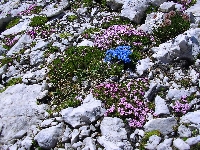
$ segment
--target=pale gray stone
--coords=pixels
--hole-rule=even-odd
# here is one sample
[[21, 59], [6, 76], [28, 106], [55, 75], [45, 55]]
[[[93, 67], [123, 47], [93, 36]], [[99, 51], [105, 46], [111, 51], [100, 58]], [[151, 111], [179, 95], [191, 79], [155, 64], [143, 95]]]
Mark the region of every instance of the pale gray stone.
[[177, 120], [173, 117], [169, 117], [165, 118], [161, 118], [153, 119], [147, 122], [144, 126], [145, 132], [151, 131], [154, 130], [158, 130], [164, 135], [166, 135], [174, 131], [173, 127], [177, 125]]
[[73, 145], [73, 144], [78, 142], [79, 138], [80, 131], [78, 129], [74, 129], [71, 134], [70, 137], [71, 135], [71, 145]]
[[155, 65], [154, 64], [148, 56], [147, 58], [140, 60], [136, 65], [136, 72], [141, 76], [143, 73], [151, 68], [151, 66]]
[[113, 10], [115, 11], [122, 8], [122, 7], [126, 0], [106, 0], [106, 4]]
[[40, 127], [44, 128], [45, 127], [49, 127], [54, 120], [53, 118], [49, 118], [51, 119], [44, 120], [40, 125]]
[[161, 137], [160, 137], [156, 135], [153, 135], [149, 137], [149, 140], [148, 140], [146, 145], [145, 146], [146, 149], [151, 150], [155, 150], [157, 146], [160, 142], [161, 141]]
[[161, 97], [157, 95], [155, 99], [155, 114], [159, 115], [166, 114], [170, 114], [169, 110], [164, 99], [161, 98]]
[[126, 0], [124, 3], [123, 7], [122, 8], [120, 16], [122, 16], [130, 19], [130, 20], [135, 22], [139, 24], [141, 21], [141, 20], [145, 14], [144, 13], [148, 6], [148, 0]]
[[36, 50], [38, 51], [32, 51], [30, 54], [30, 65], [34, 66], [40, 64], [38, 63], [43, 63], [44, 61], [44, 51]]
[[67, 126], [66, 127], [66, 128], [62, 138], [62, 142], [69, 142], [71, 137], [72, 130]]
[[169, 2], [164, 2], [164, 3], [160, 5], [159, 10], [163, 12], [168, 12], [175, 9], [175, 4], [177, 4], [171, 1]]
[[198, 0], [197, 0], [196, 4], [195, 4], [189, 8], [184, 12], [189, 13], [191, 12], [194, 16], [194, 23], [198, 24], [200, 21], [200, 7], [199, 9], [200, 1]]
[[150, 3], [153, 5], [159, 6], [168, 0], [150, 0]]
[[92, 41], [85, 39], [83, 40], [85, 41], [83, 41], [76, 46], [90, 46], [90, 47], [94, 46], [94, 43]]
[[192, 112], [188, 112], [188, 113], [181, 117], [180, 122], [183, 123], [187, 123], [200, 124], [200, 119], [196, 119], [199, 118], [200, 118], [200, 110], [199, 110]]
[[41, 85], [28, 85], [30, 86], [23, 84], [16, 84], [16, 85], [8, 87], [3, 93], [0, 93], [0, 111], [0, 117], [1, 115], [0, 122], [0, 127], [2, 124], [3, 128], [1, 132], [1, 136], [0, 143], [6, 143], [8, 144], [15, 134], [21, 130], [25, 130], [29, 132], [31, 126], [40, 123], [41, 121], [42, 120], [39, 120], [44, 118], [45, 108], [46, 110], [45, 105], [37, 105], [36, 102], [36, 98], [41, 91], [42, 87]]
[[6, 50], [7, 49], [3, 48], [4, 47], [0, 45], [0, 56], [4, 54], [5, 54]]
[[32, 145], [33, 139], [31, 137], [27, 137], [22, 141], [21, 142], [22, 148], [23, 146], [26, 150], [30, 150], [30, 149]]
[[181, 90], [177, 89], [169, 89], [167, 95], [165, 96], [169, 99], [175, 100], [179, 100], [182, 98], [180, 97], [187, 96], [191, 95], [191, 91], [187, 90], [179, 89]]
[[19, 53], [20, 51], [24, 46], [24, 44], [30, 43], [34, 40], [32, 39], [31, 38], [29, 35], [25, 34], [23, 35], [22, 35], [14, 46], [8, 51], [6, 55], [9, 56], [15, 53]]
[[26, 19], [24, 20], [21, 22], [20, 22], [16, 25], [9, 29], [8, 29], [1, 33], [2, 35], [6, 35], [15, 34], [19, 33], [23, 31], [26, 31], [30, 22], [30, 19]]
[[95, 121], [102, 116], [103, 116], [106, 110], [103, 108], [102, 107], [102, 102], [99, 100], [95, 100], [97, 99], [92, 98], [92, 100], [87, 103], [84, 103], [80, 106], [76, 108], [72, 108], [70, 107], [61, 111], [61, 114], [64, 119], [65, 122], [68, 123], [75, 128], [80, 126], [89, 124]]
[[102, 136], [98, 137], [98, 139], [97, 139], [100, 144], [106, 148], [104, 149], [114, 150], [119, 149], [123, 149], [125, 145], [126, 144], [122, 141], [127, 139], [127, 133], [124, 127], [124, 124], [122, 120], [121, 119], [114, 117], [116, 118], [108, 117], [104, 117], [104, 118], [101, 123], [100, 127], [101, 133]]
[[183, 125], [180, 125], [178, 128], [178, 133], [180, 137], [191, 137], [191, 133], [190, 129]]
[[36, 44], [31, 50], [31, 51], [35, 51], [43, 48], [44, 50], [45, 46], [46, 48], [49, 42], [46, 42], [42, 40], [40, 42], [39, 40], [37, 44], [36, 42]]
[[45, 7], [42, 12], [39, 13], [45, 15], [48, 17], [52, 17], [57, 15], [63, 12], [65, 8], [66, 9], [69, 5], [69, 1], [67, 0], [63, 0], [60, 2], [59, 3], [55, 8], [54, 5], [55, 7], [55, 3], [50, 4]]
[[87, 149], [92, 150], [96, 150], [96, 147], [94, 139], [93, 139], [90, 137], [86, 137], [83, 141], [84, 148], [81, 150], [89, 150]]
[[191, 146], [192, 145], [194, 145], [200, 142], [200, 135], [197, 135], [199, 136], [189, 138], [185, 141], [187, 144]]
[[50, 127], [42, 130], [35, 136], [34, 140], [36, 140], [37, 141], [39, 146], [42, 148], [46, 149], [50, 149], [55, 147], [59, 137], [62, 133], [62, 129], [63, 125], [62, 123], [56, 126]]
[[173, 146], [179, 149], [180, 150], [190, 150], [190, 146], [181, 139], [179, 138], [175, 139], [173, 142]]
[[172, 140], [174, 139], [170, 138], [168, 139], [166, 139], [156, 147], [156, 150], [172, 150], [171, 143], [172, 145]]
[[24, 137], [26, 135], [27, 131], [25, 130], [21, 130], [15, 134], [13, 138], [16, 139], [20, 139]]

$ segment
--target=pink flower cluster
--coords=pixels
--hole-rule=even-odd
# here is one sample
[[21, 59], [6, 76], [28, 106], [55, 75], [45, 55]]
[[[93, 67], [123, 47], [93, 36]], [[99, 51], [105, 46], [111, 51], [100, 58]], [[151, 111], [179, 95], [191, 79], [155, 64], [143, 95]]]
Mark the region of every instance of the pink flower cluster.
[[40, 36], [42, 38], [46, 38], [50, 36], [51, 34], [55, 32], [55, 30], [54, 29], [50, 29], [41, 27], [37, 26], [39, 27], [33, 27], [33, 29], [28, 31], [27, 30], [27, 34], [31, 36], [32, 39], [33, 37], [33, 39], [37, 37], [38, 36]]
[[33, 4], [29, 6], [25, 11], [21, 11], [21, 12], [17, 14], [19, 15], [27, 15], [31, 13], [35, 8], [37, 5], [35, 4]]
[[[146, 33], [140, 30], [141, 31], [136, 30], [132, 25], [115, 25], [111, 26], [106, 30], [102, 33], [96, 35], [94, 43], [94, 45], [103, 50], [105, 50], [116, 47], [118, 45], [125, 45], [136, 46], [140, 46], [142, 45], [142, 41], [141, 38], [146, 38], [148, 37]], [[149, 37], [151, 41], [152, 40], [153, 42], [153, 37]]]
[[145, 124], [148, 113], [153, 113], [151, 109], [149, 109], [147, 104], [143, 99], [144, 93], [146, 89], [144, 89], [148, 87], [148, 80], [143, 78], [138, 78], [138, 79], [127, 81], [126, 82], [121, 84], [113, 83], [102, 83], [95, 87], [94, 91], [93, 89], [93, 94], [99, 99], [103, 100], [107, 109], [105, 116], [117, 116], [128, 120], [130, 128], [131, 127], [141, 127]]
[[172, 107], [174, 111], [174, 112], [179, 113], [185, 114], [190, 108], [190, 106], [187, 101], [186, 98], [186, 96], [185, 96], [180, 99], [182, 100], [179, 100], [175, 101], [174, 107], [173, 105]]
[[16, 35], [11, 35], [13, 36], [5, 37], [3, 40], [5, 45], [9, 47], [11, 47], [19, 40], [14, 36]]

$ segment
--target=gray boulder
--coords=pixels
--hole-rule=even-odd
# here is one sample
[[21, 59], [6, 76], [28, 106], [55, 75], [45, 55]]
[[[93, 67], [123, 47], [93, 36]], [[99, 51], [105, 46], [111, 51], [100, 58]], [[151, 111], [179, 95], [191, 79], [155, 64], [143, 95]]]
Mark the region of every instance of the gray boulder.
[[30, 85], [28, 86], [24, 84], [18, 84], [7, 88], [3, 93], [0, 93], [0, 117], [1, 115], [0, 122], [0, 126], [2, 126], [0, 142], [0, 144], [7, 144], [11, 142], [14, 137], [19, 131], [23, 130], [27, 131], [28, 135], [31, 131], [29, 130], [32, 125], [36, 125], [42, 121], [40, 120], [44, 118], [45, 110], [45, 105], [37, 105], [36, 102], [36, 98], [42, 91], [42, 86], [40, 85]]
[[156, 147], [156, 150], [172, 150], [171, 146], [172, 142], [173, 139], [171, 138], [167, 139], [166, 139]]
[[156, 96], [155, 101], [155, 114], [159, 115], [164, 114], [170, 114], [169, 110], [164, 99], [163, 100], [160, 96]]
[[140, 76], [146, 71], [151, 68], [152, 65], [154, 64], [149, 57], [146, 58], [141, 60], [137, 63], [136, 67], [136, 71]]
[[122, 8], [123, 5], [126, 0], [106, 0], [107, 5], [113, 10], [115, 11]]
[[6, 50], [7, 49], [3, 48], [0, 44], [0, 56], [4, 54], [5, 54]]
[[200, 110], [199, 110], [192, 112], [188, 112], [188, 113], [181, 117], [180, 122], [183, 123], [189, 123], [198, 124], [196, 125], [200, 124], [200, 119], [196, 119], [199, 118], [200, 118]]
[[168, 12], [175, 9], [175, 4], [177, 4], [171, 1], [169, 2], [164, 2], [164, 3], [160, 5], [159, 10], [162, 12]]
[[199, 47], [200, 37], [199, 39], [200, 32], [200, 28], [195, 28], [197, 29], [191, 29], [187, 31], [183, 34], [178, 35], [174, 40], [171, 40], [165, 43], [160, 44], [159, 47], [154, 47], [151, 49], [154, 53], [152, 56], [158, 60], [160, 62], [164, 63], [168, 63], [174, 60], [181, 59], [183, 58], [186, 59], [193, 61], [200, 51]]
[[183, 125], [180, 125], [178, 128], [178, 133], [180, 137], [191, 137], [191, 133], [190, 129]]
[[194, 19], [193, 23], [194, 23], [198, 24], [200, 21], [200, 9], [199, 4], [200, 6], [200, 1], [198, 0], [197, 0], [196, 4], [195, 4], [189, 8], [184, 12], [188, 13], [192, 13], [194, 17]]
[[115, 150], [124, 149], [125, 145], [126, 144], [122, 141], [127, 139], [127, 133], [124, 127], [124, 124], [122, 120], [118, 118], [114, 117], [116, 118], [108, 117], [104, 117], [104, 118], [101, 123], [100, 127], [101, 133], [102, 136], [98, 137], [98, 139], [97, 139], [100, 144], [105, 147], [106, 150]]
[[166, 135], [174, 131], [173, 127], [177, 125], [177, 120], [173, 117], [168, 117], [166, 118], [161, 118], [153, 119], [147, 122], [144, 126], [145, 132], [152, 131], [152, 130], [156, 130], [160, 131], [163, 135]]
[[99, 100], [94, 99], [91, 95], [88, 95], [86, 99], [90, 98], [88, 99], [90, 100], [84, 103], [80, 106], [76, 108], [74, 108], [70, 107], [61, 111], [62, 117], [63, 117], [65, 122], [69, 124], [75, 128], [78, 127], [85, 125], [87, 125], [95, 121], [101, 117], [102, 116], [103, 116], [106, 110], [103, 108], [102, 107], [102, 102]]
[[160, 137], [156, 135], [152, 135], [147, 142], [147, 144], [145, 146], [146, 149], [151, 150], [155, 150], [157, 146], [160, 142], [161, 141], [161, 137]]
[[43, 11], [39, 13], [47, 16], [47, 17], [51, 17], [61, 14], [64, 10], [65, 9], [69, 6], [69, 1], [67, 0], [62, 0], [59, 4], [55, 6], [55, 3], [51, 3], [51, 4], [46, 6], [43, 10]]
[[191, 146], [192, 145], [194, 145], [200, 142], [200, 135], [197, 135], [199, 136], [189, 138], [185, 141], [187, 144]]
[[122, 8], [121, 13], [120, 15], [124, 17], [128, 18], [132, 21], [139, 24], [141, 21], [141, 20], [145, 14], [146, 13], [144, 13], [148, 6], [148, 0], [126, 0], [124, 3], [123, 7]]
[[39, 146], [42, 148], [46, 149], [50, 149], [55, 147], [59, 137], [61, 135], [63, 128], [62, 130], [63, 125], [61, 122], [59, 125], [47, 128], [42, 130], [35, 136], [34, 140], [36, 140], [37, 141]]
[[179, 150], [190, 150], [190, 146], [181, 139], [179, 138], [175, 139], [173, 142], [173, 146], [177, 148]]

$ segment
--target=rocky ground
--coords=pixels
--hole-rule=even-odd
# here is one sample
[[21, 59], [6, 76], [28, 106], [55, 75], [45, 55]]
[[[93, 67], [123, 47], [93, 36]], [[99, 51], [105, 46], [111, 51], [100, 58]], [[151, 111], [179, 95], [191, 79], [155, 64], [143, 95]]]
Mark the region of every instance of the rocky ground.
[[[199, 25], [200, 17], [200, 2], [199, 0], [192, 6], [183, 11], [190, 15], [191, 24], [188, 30], [172, 39], [157, 46], [151, 47], [147, 56], [138, 61], [135, 70], [132, 70], [131, 75], [133, 79], [144, 77], [148, 78], [150, 86], [143, 96], [155, 105], [154, 110], [154, 114], [149, 114], [146, 123], [141, 128], [130, 128], [122, 119], [115, 117], [105, 117], [106, 110], [101, 99], [97, 100], [92, 94], [88, 94], [79, 107], [74, 108], [72, 107], [64, 108], [60, 111], [51, 113], [49, 91], [51, 87], [48, 74], [49, 69], [48, 66], [56, 57], [63, 55], [65, 50], [71, 46], [94, 46], [95, 35], [98, 31], [91, 33], [89, 38], [83, 32], [89, 28], [101, 28], [102, 23], [109, 17], [120, 16], [126, 17], [133, 22], [138, 24], [137, 28], [146, 32], [151, 33], [153, 28], [162, 22], [162, 15], [172, 10], [181, 10], [181, 4], [170, 2], [165, 2], [168, 0], [147, 0], [139, 1], [135, 0], [131, 1], [127, 0], [122, 1], [118, 0], [106, 0], [106, 7], [102, 7], [100, 3], [93, 2], [93, 7], [87, 7], [72, 0], [43, 0], [31, 1], [9, 0], [11, 1], [2, 0], [0, 5], [0, 74], [0, 149], [4, 150], [27, 149], [67, 149], [96, 150], [94, 149], [119, 150], [148, 149], [149, 150], [187, 150], [191, 149], [196, 150], [200, 149], [200, 90], [200, 56], [200, 48], [199, 44], [200, 40], [200, 30]], [[40, 28], [31, 27], [31, 18], [38, 15], [47, 15], [48, 21], [44, 24], [49, 27], [43, 32], [39, 32]], [[158, 6], [160, 11], [150, 14], [144, 19], [145, 15], [144, 12], [150, 4]], [[19, 16], [19, 22], [8, 29], [8, 22]], [[49, 52], [50, 44], [60, 49], [54, 52]], [[38, 7], [38, 12], [33, 8]], [[173, 110], [179, 114], [177, 115]]]

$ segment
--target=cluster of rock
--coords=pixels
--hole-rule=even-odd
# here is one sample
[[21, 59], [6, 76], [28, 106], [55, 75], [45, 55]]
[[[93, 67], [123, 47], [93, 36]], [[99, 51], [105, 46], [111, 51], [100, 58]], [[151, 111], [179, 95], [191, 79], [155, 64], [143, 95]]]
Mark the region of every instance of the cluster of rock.
[[[47, 22], [51, 27], [55, 26], [56, 31], [49, 37], [45, 39], [39, 38], [33, 39], [25, 33], [17, 38], [20, 38], [15, 45], [9, 50], [4, 49], [0, 44], [0, 61], [7, 57], [13, 57], [13, 64], [6, 64], [0, 68], [0, 89], [4, 89], [4, 84], [13, 78], [22, 77], [22, 83], [8, 87], [4, 92], [0, 93], [0, 149], [4, 150], [8, 149], [13, 150], [18, 149], [22, 150], [34, 148], [35, 141], [42, 149], [70, 149], [93, 150], [99, 149], [114, 150], [130, 150], [137, 149], [143, 136], [149, 131], [158, 130], [162, 136], [152, 135], [147, 141], [145, 148], [151, 150], [170, 150], [174, 147], [180, 150], [188, 150], [191, 146], [200, 142], [200, 109], [200, 83], [199, 79], [200, 75], [200, 60], [196, 58], [200, 51], [200, 28], [198, 28], [200, 17], [200, 1], [198, 0], [196, 4], [185, 11], [190, 15], [191, 23], [191, 29], [169, 41], [151, 49], [153, 55], [139, 61], [134, 76], [139, 77], [146, 74], [150, 82], [150, 88], [145, 94], [145, 98], [155, 102], [155, 112], [159, 117], [150, 119], [145, 125], [143, 129], [137, 129], [131, 130], [118, 118], [104, 117], [105, 109], [101, 100], [95, 99], [92, 95], [88, 95], [81, 106], [74, 108], [67, 108], [50, 116], [48, 112], [49, 106], [46, 104], [37, 105], [37, 100], [40, 100], [47, 96], [49, 88], [47, 75], [48, 71], [47, 65], [51, 62], [69, 46], [93, 46], [93, 35], [90, 40], [86, 39], [82, 36], [82, 32], [88, 28], [100, 27], [104, 18], [112, 16], [122, 16], [128, 18], [133, 22], [140, 23], [148, 6], [151, 4], [159, 6], [160, 12], [147, 15], [145, 23], [137, 28], [151, 33], [155, 22], [162, 22], [162, 17], [164, 13], [174, 9], [180, 10], [181, 5], [173, 2], [165, 2], [168, 0], [107, 0], [107, 4], [114, 12], [103, 10], [98, 6], [94, 7], [89, 13], [88, 8], [81, 7], [74, 11], [68, 9], [70, 5], [70, 0], [53, 1], [53, 2], [37, 0], [37, 5], [45, 7], [39, 14], [43, 14], [52, 19]], [[22, 16], [20, 23], [9, 29], [3, 30], [6, 23], [19, 13], [31, 5], [31, 1], [22, 2], [19, 0], [13, 0], [9, 2], [5, 1], [0, 2], [0, 28], [2, 31], [0, 37], [2, 40], [6, 35], [19, 33], [24, 30], [27, 31], [31, 29], [29, 25], [31, 18], [35, 15], [27, 16]], [[189, 96], [193, 94], [196, 96], [190, 103], [192, 110], [178, 119], [171, 112], [170, 107], [171, 101], [179, 100], [183, 96]], [[53, 43], [53, 46], [59, 47], [60, 51], [45, 57], [45, 51], [48, 51], [48, 43]], [[181, 86], [180, 81], [185, 78], [189, 79], [190, 86], [188, 88]], [[71, 22], [67, 21], [67, 17], [74, 14], [80, 18]], [[157, 95], [161, 88], [167, 89], [164, 98]], [[60, 38], [60, 33], [71, 33], [67, 38]], [[16, 56], [20, 56], [20, 61], [15, 60]], [[31, 43], [36, 43], [33, 47]], [[23, 53], [19, 51], [25, 49]], [[184, 142], [183, 138], [187, 138]]]

